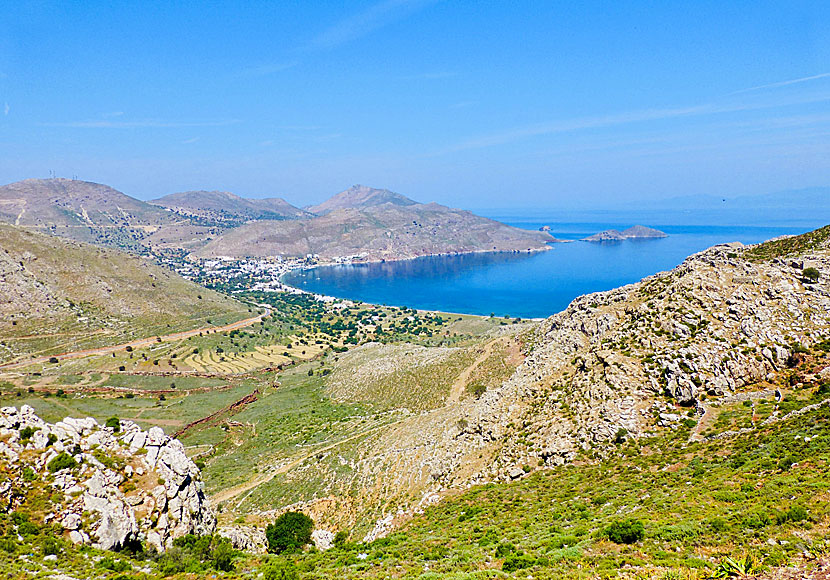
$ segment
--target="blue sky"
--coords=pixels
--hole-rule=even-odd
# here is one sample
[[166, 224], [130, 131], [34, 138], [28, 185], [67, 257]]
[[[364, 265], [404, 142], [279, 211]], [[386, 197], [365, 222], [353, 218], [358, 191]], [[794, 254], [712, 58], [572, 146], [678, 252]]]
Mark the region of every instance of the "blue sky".
[[732, 196], [830, 184], [830, 2], [553, 2], [384, 0], [363, 2], [18, 2], [5, 4], [0, 21], [0, 182], [55, 174], [102, 182], [144, 199], [186, 189], [222, 189], [253, 197], [280, 195], [299, 205], [316, 202], [355, 183], [386, 187], [418, 199], [466, 207], [616, 205], [697, 194]]

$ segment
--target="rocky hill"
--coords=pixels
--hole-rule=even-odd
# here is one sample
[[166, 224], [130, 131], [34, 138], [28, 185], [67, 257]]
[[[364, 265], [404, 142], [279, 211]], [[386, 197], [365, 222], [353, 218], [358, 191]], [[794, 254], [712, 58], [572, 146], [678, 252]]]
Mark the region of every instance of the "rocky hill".
[[[297, 465], [297, 480], [289, 476], [286, 484], [319, 478], [326, 482], [323, 496], [297, 505], [313, 513], [317, 521], [351, 526], [369, 506], [397, 505], [402, 512], [386, 511], [369, 538], [384, 534], [403, 514], [417, 512], [448, 490], [491, 481], [509, 481], [541, 468], [552, 468], [583, 458], [598, 459], [616, 452], [621, 441], [646, 441], [681, 428], [690, 429], [689, 440], [722, 437], [768, 425], [810, 406], [810, 390], [830, 377], [830, 226], [814, 233], [749, 247], [733, 244], [718, 246], [692, 256], [678, 267], [615, 290], [579, 297], [566, 310], [529, 329], [506, 327], [494, 333], [491, 342], [520, 340], [525, 349], [507, 380], [455, 395], [457, 380], [450, 378], [442, 403], [372, 431], [345, 460], [343, 451]], [[342, 387], [344, 371], [335, 368], [329, 381], [339, 397], [357, 401], [366, 397], [361, 386], [353, 397]], [[776, 400], [789, 402], [761, 413], [756, 405]], [[470, 369], [487, 365], [488, 345]], [[395, 373], [406, 373], [407, 362], [398, 360]], [[359, 384], [376, 380], [354, 372]], [[743, 412], [751, 412], [746, 422], [732, 423]], [[385, 366], [379, 363], [370, 367], [375, 374]], [[361, 489], [357, 498], [348, 490]]]
[[134, 248], [140, 247], [142, 238], [162, 227], [174, 224], [177, 220], [169, 212], [126, 195], [106, 185], [83, 181], [58, 178], [54, 179], [29, 179], [0, 187], [0, 221], [19, 226], [32, 227], [48, 233], [81, 241]]
[[636, 225], [621, 231], [613, 229], [603, 231], [583, 239], [583, 241], [595, 242], [614, 241], [619, 241], [631, 239], [655, 239], [669, 237], [666, 233], [659, 230], [640, 225]]
[[162, 330], [199, 328], [208, 319], [242, 319], [248, 310], [236, 301], [187, 281], [176, 274], [130, 254], [46, 235], [7, 225], [0, 225], [0, 335], [4, 339], [0, 349], [0, 361], [5, 361], [35, 350], [47, 350], [77, 339], [88, 345], [96, 340], [111, 341], [138, 331], [143, 337]]
[[167, 195], [151, 201], [151, 204], [166, 208], [188, 218], [195, 218], [203, 222], [232, 227], [251, 220], [262, 220], [297, 219], [311, 216], [306, 212], [293, 206], [281, 198], [249, 199], [241, 197], [229, 192], [219, 191], [189, 191]]
[[453, 209], [437, 204], [408, 204], [385, 203], [361, 209], [337, 209], [320, 216], [305, 220], [252, 222], [227, 232], [194, 253], [200, 257], [223, 256], [241, 257], [252, 256], [302, 256], [316, 254], [323, 258], [356, 257], [366, 260], [395, 260], [427, 255], [487, 251], [536, 251], [548, 249], [548, 243], [556, 240], [545, 232], [536, 232], [519, 229], [461, 210]]
[[46, 423], [36, 415], [31, 407], [23, 406], [20, 410], [9, 406], [0, 410], [0, 498], [4, 512], [26, 507], [28, 511], [49, 510], [44, 521], [60, 524], [68, 538], [76, 544], [88, 544], [101, 549], [115, 549], [140, 539], [161, 552], [171, 546], [174, 539], [190, 533], [211, 534], [217, 521], [203, 491], [199, 469], [185, 454], [182, 443], [165, 435], [157, 426], [144, 433], [135, 423], [124, 421], [102, 428], [93, 418], [79, 419], [67, 418], [55, 424]]
[[324, 215], [338, 209], [363, 209], [388, 204], [400, 206], [412, 206], [418, 204], [414, 200], [385, 189], [378, 189], [360, 185], [355, 185], [350, 188], [335, 195], [321, 204], [313, 205], [306, 208], [309, 212], [319, 215]]

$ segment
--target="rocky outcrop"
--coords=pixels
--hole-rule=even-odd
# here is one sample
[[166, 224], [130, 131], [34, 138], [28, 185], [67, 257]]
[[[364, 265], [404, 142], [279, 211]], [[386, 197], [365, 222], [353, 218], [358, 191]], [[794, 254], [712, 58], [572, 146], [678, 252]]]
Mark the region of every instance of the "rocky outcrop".
[[266, 553], [267, 549], [267, 541], [265, 533], [261, 528], [251, 526], [235, 525], [217, 527], [216, 534], [229, 540], [234, 549], [240, 550], [251, 553]]
[[8, 490], [0, 495], [7, 503], [3, 509], [13, 508], [26, 500], [26, 485], [33, 477], [46, 482], [53, 488], [52, 501], [61, 497], [48, 519], [61, 524], [72, 542], [92, 545], [101, 549], [114, 549], [136, 540], [141, 540], [161, 551], [170, 546], [174, 538], [190, 533], [212, 534], [216, 521], [203, 490], [200, 471], [186, 455], [182, 443], [169, 437], [157, 426], [143, 432], [134, 422], [121, 421], [118, 429], [100, 426], [93, 418], [78, 419], [68, 418], [51, 425], [39, 418], [31, 407], [25, 405], [19, 409], [7, 407], [0, 409], [0, 459], [16, 477], [6, 482]]

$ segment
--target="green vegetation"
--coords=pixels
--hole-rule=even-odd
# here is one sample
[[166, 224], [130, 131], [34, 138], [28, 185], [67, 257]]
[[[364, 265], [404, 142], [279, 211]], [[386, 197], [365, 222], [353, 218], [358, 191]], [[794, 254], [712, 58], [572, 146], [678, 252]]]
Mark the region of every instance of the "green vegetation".
[[289, 511], [279, 516], [274, 523], [268, 525], [265, 532], [267, 540], [269, 553], [289, 553], [298, 551], [311, 542], [311, 535], [313, 528], [313, 522], [310, 517], [303, 513]]
[[766, 242], [750, 249], [743, 253], [743, 257], [752, 261], [762, 261], [802, 254], [819, 249], [830, 239], [830, 225], [798, 236], [794, 236]]
[[65, 452], [62, 452], [48, 462], [47, 467], [50, 472], [54, 473], [63, 469], [68, 469], [77, 467], [77, 462], [72, 456]]
[[817, 283], [820, 277], [820, 272], [816, 268], [812, 267], [808, 267], [803, 270], [802, 273], [804, 280], [808, 283]]

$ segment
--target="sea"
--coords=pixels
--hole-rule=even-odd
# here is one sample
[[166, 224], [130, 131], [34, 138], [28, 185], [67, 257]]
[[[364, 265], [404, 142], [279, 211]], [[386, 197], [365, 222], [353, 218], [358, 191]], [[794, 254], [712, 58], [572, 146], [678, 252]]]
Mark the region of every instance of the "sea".
[[[576, 240], [568, 243], [553, 243], [549, 251], [534, 253], [486, 253], [427, 257], [391, 262], [328, 266], [292, 271], [282, 279], [285, 283], [310, 292], [371, 303], [447, 312], [527, 318], [542, 318], [563, 310], [577, 296], [616, 288], [679, 265], [689, 256], [714, 245], [732, 242], [753, 244], [784, 235], [800, 234], [825, 225], [819, 217], [779, 214], [742, 220], [740, 215], [714, 216], [705, 212], [681, 211], [628, 212], [624, 211], [569, 212], [546, 215], [544, 211], [510, 212], [493, 211], [484, 215], [516, 227], [533, 230], [549, 225], [551, 235], [559, 239]], [[594, 243], [577, 240], [607, 229], [624, 229], [636, 224], [657, 228], [669, 235], [665, 238]]]

